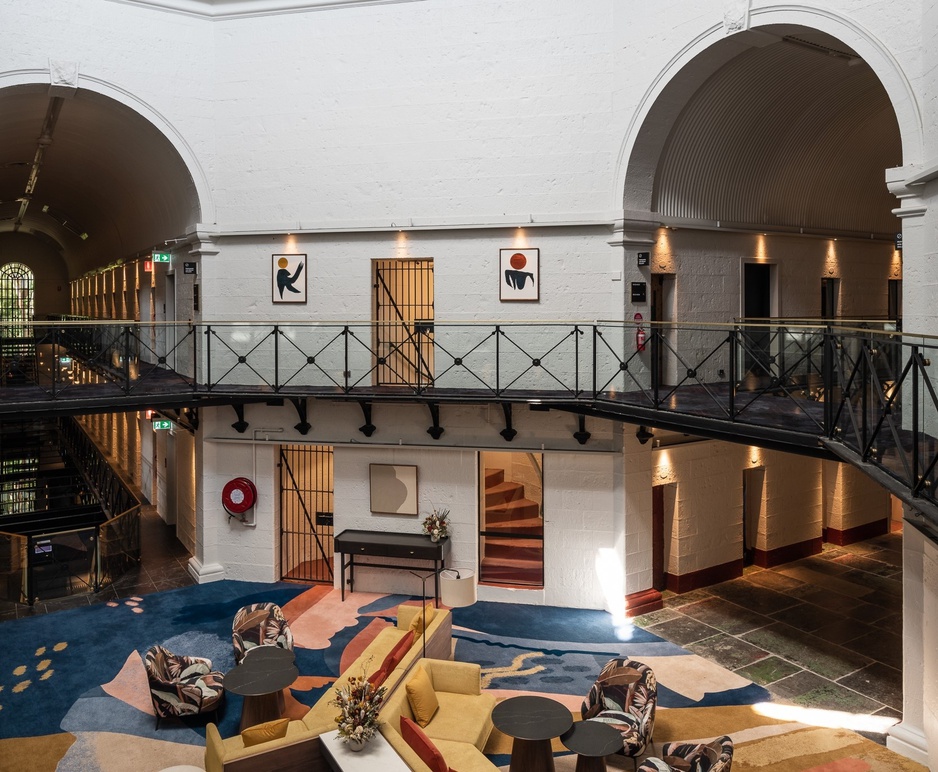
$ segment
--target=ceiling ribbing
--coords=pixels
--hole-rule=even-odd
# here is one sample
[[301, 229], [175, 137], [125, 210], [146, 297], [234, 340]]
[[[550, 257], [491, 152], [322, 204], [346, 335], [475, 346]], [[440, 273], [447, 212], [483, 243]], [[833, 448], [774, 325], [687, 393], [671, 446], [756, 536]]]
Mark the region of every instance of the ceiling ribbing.
[[723, 66], [692, 96], [675, 122], [657, 167], [653, 207], [663, 218], [720, 223], [725, 226], [791, 229], [884, 237], [897, 231], [897, 221], [890, 211], [897, 203], [885, 188], [884, 170], [901, 164], [901, 147], [897, 121], [885, 91], [870, 69], [858, 59], [812, 49], [780, 38], [776, 44], [744, 51]]

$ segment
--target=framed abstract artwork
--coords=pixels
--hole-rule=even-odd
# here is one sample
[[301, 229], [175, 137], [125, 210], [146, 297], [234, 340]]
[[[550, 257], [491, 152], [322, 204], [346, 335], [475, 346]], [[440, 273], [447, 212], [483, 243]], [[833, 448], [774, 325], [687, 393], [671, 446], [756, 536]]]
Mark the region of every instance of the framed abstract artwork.
[[305, 304], [307, 300], [307, 254], [273, 254], [272, 259], [271, 286], [273, 303], [296, 303]]
[[528, 249], [500, 249], [499, 254], [499, 284], [500, 290], [499, 297], [500, 301], [539, 301], [539, 249]]
[[418, 515], [417, 500], [417, 466], [382, 464], [370, 464], [370, 508], [373, 513], [385, 514]]

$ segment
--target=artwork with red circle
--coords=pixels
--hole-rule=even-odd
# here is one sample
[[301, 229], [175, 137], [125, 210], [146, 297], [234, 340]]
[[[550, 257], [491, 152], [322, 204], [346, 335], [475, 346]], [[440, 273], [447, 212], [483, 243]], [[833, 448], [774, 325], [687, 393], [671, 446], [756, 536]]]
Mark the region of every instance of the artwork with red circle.
[[501, 249], [499, 263], [499, 300], [504, 301], [539, 301], [539, 249], [521, 248], [519, 249]]

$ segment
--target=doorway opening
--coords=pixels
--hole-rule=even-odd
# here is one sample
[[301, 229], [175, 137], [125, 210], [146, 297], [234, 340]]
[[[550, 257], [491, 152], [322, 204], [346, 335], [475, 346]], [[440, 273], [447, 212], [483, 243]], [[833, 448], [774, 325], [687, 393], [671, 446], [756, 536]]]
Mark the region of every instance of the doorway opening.
[[750, 468], [743, 471], [743, 502], [742, 525], [743, 559], [744, 566], [754, 565], [759, 526], [764, 514], [765, 467]]
[[840, 278], [821, 278], [821, 317], [824, 319], [836, 319], [839, 315], [840, 283]]
[[377, 385], [406, 385], [427, 386], [433, 383], [434, 288], [433, 259], [373, 260], [374, 318], [374, 345]]
[[543, 454], [520, 452], [498, 452], [486, 451], [480, 453], [481, 495], [479, 541], [480, 566], [479, 579], [483, 583], [530, 588], [543, 588], [544, 582]]
[[742, 336], [743, 350], [741, 360], [744, 370], [743, 375], [745, 379], [762, 379], [772, 377], [772, 331], [768, 325], [771, 318], [775, 315], [774, 302], [774, 265], [766, 263], [743, 262], [743, 315], [745, 323]]
[[279, 459], [280, 475], [280, 515], [281, 577], [287, 580], [333, 583], [333, 537], [334, 485], [333, 446], [296, 445], [280, 447]]

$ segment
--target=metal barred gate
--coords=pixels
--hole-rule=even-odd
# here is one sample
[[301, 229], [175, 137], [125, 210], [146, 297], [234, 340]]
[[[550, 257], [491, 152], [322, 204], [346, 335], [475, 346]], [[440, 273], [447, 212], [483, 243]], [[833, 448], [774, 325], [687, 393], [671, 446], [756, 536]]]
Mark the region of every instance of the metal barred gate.
[[377, 362], [377, 385], [429, 385], [433, 382], [434, 286], [432, 259], [406, 259], [402, 260], [374, 260], [375, 341], [374, 345]]
[[333, 448], [329, 446], [296, 445], [280, 447], [280, 495], [281, 573], [282, 579], [333, 583]]

